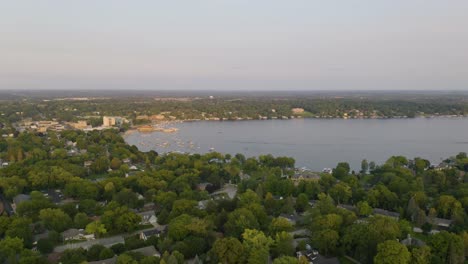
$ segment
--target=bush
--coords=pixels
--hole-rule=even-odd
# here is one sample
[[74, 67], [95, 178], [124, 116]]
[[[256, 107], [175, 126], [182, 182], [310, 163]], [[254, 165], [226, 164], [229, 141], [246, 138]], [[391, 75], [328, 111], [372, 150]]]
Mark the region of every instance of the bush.
[[49, 239], [46, 239], [42, 238], [44, 239], [39, 239], [39, 241], [37, 243], [37, 249], [43, 254], [47, 254], [52, 252], [54, 247], [54, 246], [53, 242]]

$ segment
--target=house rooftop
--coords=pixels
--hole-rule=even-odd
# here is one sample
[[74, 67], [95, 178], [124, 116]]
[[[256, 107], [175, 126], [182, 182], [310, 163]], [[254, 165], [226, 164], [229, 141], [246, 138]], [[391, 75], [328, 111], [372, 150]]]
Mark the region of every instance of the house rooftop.
[[145, 256], [160, 256], [161, 254], [156, 250], [154, 246], [149, 246], [147, 247], [140, 248], [132, 250], [131, 251], [131, 252], [140, 253]]
[[390, 217], [399, 218], [400, 216], [400, 214], [399, 213], [386, 210], [378, 208], [375, 208], [373, 211], [374, 214], [386, 216]]
[[339, 208], [340, 208], [350, 211], [355, 211], [356, 209], [356, 207], [352, 205], [344, 204], [340, 204], [336, 206]]
[[413, 246], [420, 247], [425, 245], [425, 244], [422, 240], [414, 238], [413, 239], [409, 233], [407, 238], [402, 240], [400, 243], [406, 246]]
[[154, 229], [143, 231], [141, 232], [147, 237], [154, 236], [159, 234], [163, 231], [159, 229], [154, 228], [156, 229]]
[[143, 217], [150, 217], [155, 215], [155, 211], [154, 210], [150, 210], [148, 211], [138, 212], [137, 214]]
[[83, 230], [75, 229], [76, 228], [73, 228], [69, 229], [61, 233], [63, 238], [78, 236], [76, 235], [83, 234], [84, 234], [84, 231]]
[[434, 223], [439, 226], [449, 227], [451, 225], [453, 221], [449, 219], [438, 218], [434, 218]]
[[28, 201], [31, 199], [30, 195], [22, 194], [20, 194], [18, 195], [13, 198], [13, 202], [17, 205], [23, 202]]

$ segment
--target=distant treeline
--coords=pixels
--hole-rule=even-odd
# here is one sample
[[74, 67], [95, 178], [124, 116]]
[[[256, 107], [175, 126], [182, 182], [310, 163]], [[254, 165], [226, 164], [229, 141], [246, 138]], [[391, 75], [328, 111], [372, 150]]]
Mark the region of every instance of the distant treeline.
[[[219, 118], [229, 119], [248, 118], [256, 119], [260, 117], [273, 118], [279, 118], [302, 115], [304, 117], [327, 118], [355, 117], [360, 118], [381, 118], [408, 117], [440, 115], [468, 115], [468, 100], [463, 96], [433, 95], [429, 96], [415, 95], [400, 97], [393, 95], [371, 96], [367, 97], [354, 95], [345, 97], [332, 96], [288, 97], [246, 97], [173, 97], [169, 98], [157, 97], [95, 98], [87, 100], [71, 100], [21, 99], [5, 100], [0, 105], [0, 122], [9, 124], [28, 117], [34, 120], [40, 120], [56, 118], [60, 121], [75, 121], [80, 119], [107, 115], [124, 116], [134, 120], [137, 116], [158, 114], [163, 113], [167, 116], [181, 120]], [[293, 113], [292, 108], [303, 108], [305, 113]]]

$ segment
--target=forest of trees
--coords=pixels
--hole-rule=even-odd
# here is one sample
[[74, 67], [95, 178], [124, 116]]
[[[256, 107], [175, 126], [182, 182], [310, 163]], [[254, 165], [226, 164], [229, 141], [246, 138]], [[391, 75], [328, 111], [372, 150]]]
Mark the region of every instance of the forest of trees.
[[[363, 161], [360, 173], [351, 172], [347, 162], [339, 163], [331, 174], [322, 174], [319, 180], [293, 180], [295, 174], [301, 173], [294, 168], [294, 159], [267, 155], [249, 159], [240, 154], [233, 156], [214, 152], [203, 155], [173, 153], [161, 155], [153, 151], [144, 153], [126, 143], [116, 130], [90, 132], [68, 131], [46, 134], [20, 133], [14, 137], [0, 139], [0, 158], [9, 164], [0, 169], [0, 189], [4, 207], [20, 194], [30, 195], [30, 199], [18, 205], [13, 215], [4, 210], [0, 218], [0, 263], [49, 263], [55, 247], [64, 243], [60, 233], [71, 228], [83, 229], [101, 239], [125, 233], [125, 242], [108, 248], [101, 245], [95, 245], [88, 249], [69, 249], [60, 254], [59, 259], [62, 263], [81, 263], [119, 256], [116, 263], [181, 263], [194, 258], [205, 263], [266, 263], [270, 258], [275, 263], [308, 263], [306, 256], [298, 257], [295, 253], [315, 249], [324, 257], [352, 258], [362, 263], [464, 263], [468, 248], [468, 159], [465, 153], [448, 158], [441, 167], [432, 167], [428, 161], [420, 158], [409, 159], [401, 156], [390, 157], [385, 164]], [[149, 204], [153, 205], [158, 224], [167, 227], [161, 236], [143, 240], [131, 234], [143, 228], [139, 214]], [[215, 198], [210, 194], [228, 185], [237, 187], [237, 196]], [[162, 253], [161, 258], [141, 255], [130, 250], [152, 245]], [[59, 190], [67, 203], [54, 203], [46, 194], [51, 190]], [[401, 242], [410, 235], [424, 243], [419, 245], [406, 245]], [[375, 208], [399, 214], [398, 218], [377, 214]], [[436, 219], [445, 219], [451, 223], [447, 228], [439, 228]], [[35, 237], [48, 231], [48, 235], [36, 241]]]
[[291, 108], [302, 108], [306, 111], [299, 115], [305, 117], [328, 118], [340, 118], [344, 117], [355, 118], [381, 118], [450, 115], [464, 116], [468, 114], [468, 104], [463, 97], [457, 99], [441, 97], [420, 97], [402, 98], [398, 97], [380, 98], [370, 97], [366, 98], [354, 97], [325, 97], [321, 98], [313, 97], [252, 97], [221, 97], [212, 99], [195, 97], [182, 100], [178, 99], [156, 100], [146, 97], [116, 98], [95, 98], [91, 100], [42, 100], [31, 98], [20, 100], [2, 101], [0, 105], [0, 123], [13, 123], [29, 117], [35, 120], [45, 120], [56, 119], [60, 121], [75, 121], [85, 118], [92, 124], [98, 124], [104, 115], [117, 116], [124, 116], [137, 123], [136, 117], [140, 115], [151, 115], [165, 113], [180, 120], [218, 118], [232, 120], [239, 118], [245, 119], [249, 118], [256, 119], [260, 116], [270, 118], [291, 117]]

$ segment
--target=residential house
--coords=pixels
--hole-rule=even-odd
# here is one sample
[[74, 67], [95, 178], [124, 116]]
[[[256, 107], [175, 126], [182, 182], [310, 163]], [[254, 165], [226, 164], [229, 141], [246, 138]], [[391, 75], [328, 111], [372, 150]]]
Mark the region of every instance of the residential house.
[[150, 256], [161, 257], [161, 253], [160, 252], [156, 250], [154, 246], [147, 246], [149, 247], [145, 247], [137, 249], [132, 250], [129, 252], [139, 253], [143, 255], [144, 256]]
[[74, 240], [93, 240], [94, 238], [94, 234], [86, 234], [84, 230], [82, 229], [77, 229], [73, 228], [65, 231], [61, 233], [63, 241]]
[[338, 204], [337, 207], [338, 208], [344, 209], [352, 212], [356, 212], [357, 210], [357, 208], [355, 206], [346, 204]]
[[205, 191], [207, 187], [212, 185], [211, 183], [205, 182], [203, 183], [201, 183], [197, 184], [196, 189], [197, 187], [197, 190], [201, 191]]
[[301, 170], [296, 172], [295, 173], [292, 178], [295, 181], [309, 180], [310, 181], [319, 181], [321, 176], [317, 173], [307, 170]]
[[299, 217], [297, 215], [291, 214], [281, 214], [279, 217], [286, 219], [287, 221], [293, 225], [296, 225], [297, 221], [298, 223]]
[[108, 248], [116, 244], [122, 243], [123, 244], [125, 243], [124, 238], [121, 236], [116, 236], [112, 237], [104, 238], [91, 240], [75, 243], [70, 243], [58, 246], [54, 248], [54, 252], [58, 252], [59, 253], [63, 252], [68, 249], [75, 249], [79, 248], [88, 249], [94, 245], [99, 244], [104, 246]]
[[154, 210], [150, 210], [152, 211], [138, 212], [140, 213], [136, 213], [141, 216], [142, 220], [141, 220], [140, 224], [153, 224], [151, 225], [157, 224], [157, 218]]
[[453, 221], [449, 219], [438, 218], [434, 218], [432, 222], [433, 222], [434, 225], [441, 229], [448, 229], [451, 225]]
[[211, 194], [210, 195], [216, 199], [221, 199], [225, 198], [232, 199], [236, 196], [237, 192], [237, 186], [235, 185], [230, 184], [226, 184], [223, 188]]
[[147, 230], [140, 232], [139, 237], [141, 240], [145, 240], [145, 241], [149, 238], [154, 236], [159, 237], [162, 232], [161, 228], [157, 228], [153, 229]]
[[424, 246], [426, 244], [421, 240], [416, 238], [412, 238], [410, 234], [408, 234], [406, 239], [404, 239], [401, 241], [399, 242], [402, 244], [409, 247], [409, 246], [420, 247]]
[[17, 206], [26, 201], [29, 201], [31, 199], [30, 195], [23, 194], [19, 194], [13, 198], [13, 202], [12, 207], [15, 212], [16, 212], [16, 210]]
[[212, 200], [201, 200], [203, 201], [198, 201], [198, 209], [202, 210], [206, 210], [208, 203]]
[[378, 215], [389, 217], [394, 219], [398, 221], [400, 217], [400, 215], [399, 213], [386, 210], [378, 208], [376, 208], [373, 210], [373, 214]]

